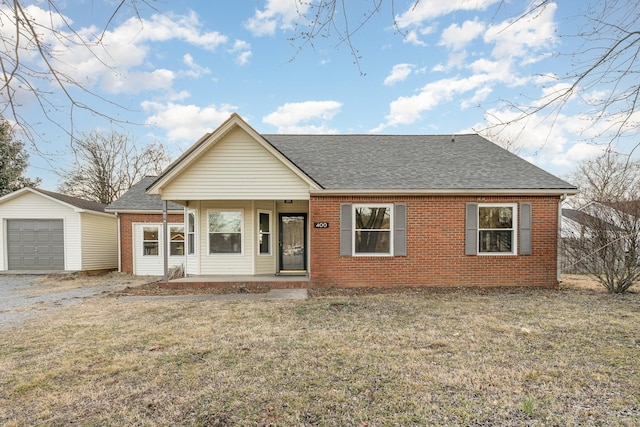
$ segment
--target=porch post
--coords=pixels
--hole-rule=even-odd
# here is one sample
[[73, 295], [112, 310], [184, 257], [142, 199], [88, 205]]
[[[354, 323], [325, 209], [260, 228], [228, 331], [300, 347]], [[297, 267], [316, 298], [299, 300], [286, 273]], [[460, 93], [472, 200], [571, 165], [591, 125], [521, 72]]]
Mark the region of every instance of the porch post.
[[163, 279], [166, 284], [168, 281], [168, 217], [167, 219], [168, 201], [163, 199], [163, 211], [162, 215], [163, 225], [163, 254], [164, 272]]

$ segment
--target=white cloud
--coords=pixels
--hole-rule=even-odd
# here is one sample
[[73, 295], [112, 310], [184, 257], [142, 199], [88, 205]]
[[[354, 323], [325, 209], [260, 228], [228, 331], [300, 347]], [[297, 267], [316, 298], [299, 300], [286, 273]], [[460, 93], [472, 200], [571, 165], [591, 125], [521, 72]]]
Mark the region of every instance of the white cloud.
[[[331, 120], [339, 111], [343, 104], [336, 101], [307, 101], [298, 103], [287, 103], [282, 106], [278, 107], [276, 111], [264, 117], [262, 122], [275, 126], [278, 133], [335, 133], [337, 130], [329, 128], [325, 122]], [[320, 124], [304, 123], [311, 121], [320, 122]]]
[[473, 106], [477, 105], [486, 100], [488, 96], [493, 92], [492, 88], [488, 87], [482, 87], [478, 89], [470, 99], [463, 100], [461, 103], [461, 109], [466, 109]]
[[[448, 65], [435, 65], [434, 71], [447, 72], [453, 69], [460, 70], [460, 75], [431, 82], [421, 88], [417, 94], [399, 97], [390, 103], [390, 111], [383, 122], [372, 131], [377, 132], [391, 126], [408, 125], [420, 120], [423, 112], [433, 109], [444, 102], [450, 102], [468, 92], [474, 92], [471, 96], [461, 100], [459, 106], [464, 109], [475, 103], [480, 102], [499, 85], [505, 85], [509, 87], [521, 86], [535, 79], [528, 73], [521, 76], [518, 72], [518, 65], [529, 62], [540, 56], [540, 52], [552, 45], [555, 41], [554, 31], [555, 27], [554, 16], [557, 7], [555, 3], [551, 3], [535, 15], [513, 20], [508, 20], [486, 28], [485, 24], [475, 21], [465, 21], [462, 26], [451, 25], [442, 32], [440, 44], [450, 50]], [[492, 4], [493, 0], [482, 1], [454, 0], [447, 2], [430, 1], [419, 1], [411, 15], [411, 21], [406, 14], [405, 26], [409, 22], [418, 25], [424, 20], [457, 10], [481, 10]], [[491, 56], [486, 56], [469, 64], [465, 63], [467, 56], [464, 49], [470, 41], [477, 39], [484, 32], [484, 36], [480, 39], [491, 52]]]
[[439, 0], [421, 0], [418, 2], [410, 2], [409, 8], [403, 13], [396, 17], [396, 22], [399, 28], [403, 29], [412, 26], [418, 26], [427, 21], [458, 11], [472, 11], [476, 10], [480, 11], [485, 10], [490, 6], [503, 0], [449, 0], [445, 1]]
[[[215, 31], [203, 31], [197, 15], [193, 12], [187, 15], [155, 14], [148, 18], [133, 17], [103, 33], [100, 29], [93, 26], [76, 28], [76, 33], [71, 33], [66, 26], [71, 19], [30, 4], [25, 11], [32, 17], [39, 32], [42, 44], [47, 46], [48, 50], [55, 53], [51, 59], [54, 67], [62, 74], [88, 88], [98, 85], [108, 93], [137, 93], [147, 90], [168, 90], [177, 76], [193, 75], [207, 71], [203, 68], [197, 68], [190, 57], [185, 57], [184, 62], [192, 68], [189, 72], [177, 72], [161, 67], [154, 67], [149, 58], [153, 43], [157, 43], [176, 40], [211, 51], [228, 42], [227, 37]], [[37, 69], [42, 67], [41, 61], [34, 49], [24, 45], [20, 53], [23, 63]], [[10, 41], [15, 35], [15, 28], [5, 25], [0, 28], [3, 38]], [[9, 8], [0, 6], [0, 14], [10, 14]], [[103, 37], [98, 41], [97, 34]]]
[[248, 42], [241, 40], [236, 40], [233, 46], [230, 51], [232, 53], [237, 53], [236, 62], [237, 63], [242, 66], [248, 64], [249, 60], [252, 55], [251, 46]]
[[212, 73], [207, 67], [203, 67], [195, 63], [195, 62], [191, 54], [188, 53], [183, 56], [183, 62], [189, 69], [183, 73], [188, 76], [194, 78], [198, 78], [204, 75]]
[[296, 21], [302, 20], [304, 15], [309, 7], [308, 3], [290, 0], [268, 0], [264, 10], [256, 10], [253, 16], [245, 23], [245, 27], [255, 36], [274, 35], [277, 29], [291, 29]]
[[166, 131], [168, 139], [173, 142], [183, 141], [194, 142], [207, 132], [210, 132], [227, 119], [238, 108], [232, 105], [224, 104], [217, 106], [213, 104], [204, 108], [195, 105], [177, 104], [172, 102], [164, 103], [146, 101], [142, 103], [143, 110], [149, 114], [145, 123]]
[[540, 56], [539, 52], [543, 49], [553, 45], [556, 39], [555, 32], [556, 25], [554, 19], [555, 12], [557, 8], [557, 4], [553, 3], [549, 3], [534, 16], [528, 15], [524, 18], [513, 21], [505, 21], [497, 25], [489, 27], [484, 36], [485, 42], [496, 44], [491, 54], [495, 58], [510, 58], [517, 57], [526, 58], [528, 64], [537, 60], [534, 56]]
[[412, 64], [408, 64], [404, 63], [405, 64], [400, 64], [394, 65], [392, 69], [390, 74], [384, 79], [384, 84], [390, 86], [403, 81], [410, 75], [412, 71], [416, 66]]
[[105, 74], [100, 85], [103, 89], [112, 93], [123, 93], [134, 94], [149, 90], [159, 90], [157, 89], [169, 90], [172, 86], [175, 75], [172, 71], [164, 69], [159, 69], [152, 72], [136, 72], [130, 71], [126, 76], [126, 78], [122, 78], [123, 76], [111, 74]]
[[455, 51], [463, 49], [467, 44], [485, 31], [485, 24], [477, 21], [465, 21], [460, 27], [456, 24], [452, 24], [443, 31], [441, 36], [440, 45], [443, 45]]

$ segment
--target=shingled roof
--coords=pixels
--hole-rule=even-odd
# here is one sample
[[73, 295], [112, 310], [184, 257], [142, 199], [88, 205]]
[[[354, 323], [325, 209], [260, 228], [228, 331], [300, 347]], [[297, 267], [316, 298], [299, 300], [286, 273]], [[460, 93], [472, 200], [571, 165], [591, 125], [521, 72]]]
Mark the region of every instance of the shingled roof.
[[[162, 211], [163, 207], [163, 203], [160, 196], [146, 194], [146, 189], [158, 178], [154, 176], [147, 176], [135, 184], [124, 194], [117, 200], [106, 207], [107, 212], [130, 211]], [[184, 207], [172, 202], [168, 202], [168, 210], [173, 211], [183, 211]]]
[[106, 205], [99, 203], [63, 194], [37, 188], [33, 188], [31, 189], [39, 193], [60, 201], [80, 209], [104, 213]]
[[341, 190], [481, 190], [515, 189], [530, 190], [544, 189], [563, 190], [573, 190], [577, 188], [476, 134], [443, 135], [296, 135], [262, 134], [264, 138], [324, 189]]

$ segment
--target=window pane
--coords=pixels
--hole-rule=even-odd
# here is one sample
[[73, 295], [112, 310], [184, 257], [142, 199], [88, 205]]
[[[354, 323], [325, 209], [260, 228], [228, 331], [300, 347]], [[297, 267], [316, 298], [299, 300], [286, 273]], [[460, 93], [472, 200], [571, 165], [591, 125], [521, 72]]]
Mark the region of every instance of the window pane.
[[512, 231], [484, 230], [479, 231], [479, 252], [512, 252]]
[[189, 254], [195, 254], [195, 237], [193, 234], [189, 234], [188, 237], [188, 246]]
[[261, 234], [260, 236], [259, 249], [261, 254], [269, 254], [270, 252], [270, 247], [269, 243], [270, 239], [270, 235], [268, 234]]
[[386, 231], [356, 231], [355, 236], [356, 237], [355, 248], [355, 253], [390, 253], [390, 232]]
[[357, 229], [381, 229], [390, 230], [390, 210], [384, 207], [359, 207], [355, 209], [355, 217], [356, 222], [355, 227]]
[[143, 227], [143, 240], [147, 241], [148, 240], [158, 240], [158, 227]]
[[263, 233], [269, 233], [270, 231], [270, 222], [269, 217], [271, 216], [267, 213], [260, 213], [259, 216], [259, 222], [260, 232]]
[[479, 228], [484, 229], [512, 228], [513, 220], [513, 207], [495, 207], [479, 207]]
[[173, 241], [184, 241], [184, 227], [182, 226], [171, 226], [170, 229], [170, 240]]
[[184, 243], [185, 242], [182, 241], [178, 242], [170, 242], [170, 255], [175, 256], [179, 256], [184, 255]]
[[210, 253], [214, 254], [217, 253], [241, 253], [241, 233], [212, 233], [209, 235], [210, 245]]
[[188, 232], [191, 232], [189, 233], [195, 232], [195, 216], [193, 213], [189, 213], [188, 216]]
[[143, 255], [158, 255], [158, 242], [144, 242], [143, 245]]
[[209, 232], [226, 233], [241, 233], [241, 226], [242, 216], [240, 212], [209, 212]]

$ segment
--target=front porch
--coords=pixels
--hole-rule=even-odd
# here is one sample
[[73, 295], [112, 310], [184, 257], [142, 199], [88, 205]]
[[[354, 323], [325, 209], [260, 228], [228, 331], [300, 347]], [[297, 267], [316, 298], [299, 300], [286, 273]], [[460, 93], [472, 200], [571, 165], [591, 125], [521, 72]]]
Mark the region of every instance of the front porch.
[[201, 289], [202, 288], [233, 288], [239, 291], [243, 291], [258, 289], [278, 289], [309, 288], [311, 283], [308, 276], [296, 275], [280, 275], [267, 274], [263, 275], [206, 275], [194, 276], [172, 279], [160, 286], [174, 289], [181, 288]]

